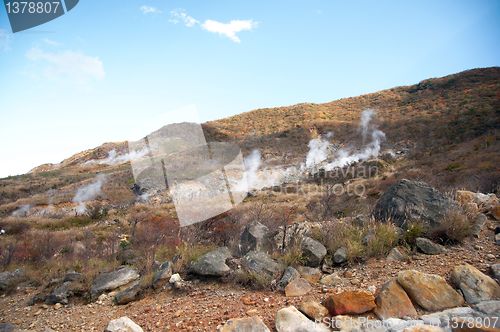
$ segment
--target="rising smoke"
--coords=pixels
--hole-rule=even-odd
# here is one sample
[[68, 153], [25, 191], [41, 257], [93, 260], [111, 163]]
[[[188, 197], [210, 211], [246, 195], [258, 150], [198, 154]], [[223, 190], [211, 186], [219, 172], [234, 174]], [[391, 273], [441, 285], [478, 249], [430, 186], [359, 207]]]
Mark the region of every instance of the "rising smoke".
[[100, 195], [102, 191], [102, 187], [106, 180], [106, 174], [99, 174], [92, 183], [81, 187], [77, 190], [72, 202], [79, 204], [76, 208], [77, 214], [81, 214], [85, 213], [86, 209], [86, 202], [94, 199]]
[[138, 151], [133, 151], [123, 154], [118, 154], [116, 150], [114, 149], [108, 152], [108, 156], [104, 159], [96, 160], [90, 160], [84, 163], [86, 164], [84, 165], [95, 164], [116, 165], [144, 157], [149, 151], [145, 148]]
[[[309, 141], [308, 145], [309, 149], [305, 161], [298, 166], [266, 168], [267, 169], [259, 169], [262, 163], [260, 152], [255, 149], [245, 160], [245, 175], [247, 182], [249, 191], [256, 190], [281, 184], [285, 182], [296, 181], [305, 176], [309, 172], [313, 172], [321, 168], [328, 171], [344, 167], [356, 162], [367, 160], [371, 158], [375, 158], [379, 155], [381, 148], [381, 144], [385, 139], [385, 135], [382, 131], [378, 130], [372, 122], [376, 114], [374, 110], [368, 109], [362, 112], [359, 127], [363, 141], [363, 146], [359, 149], [337, 149], [335, 145], [330, 141], [333, 136], [331, 132], [324, 136], [320, 136]], [[371, 142], [364, 144], [369, 137]]]

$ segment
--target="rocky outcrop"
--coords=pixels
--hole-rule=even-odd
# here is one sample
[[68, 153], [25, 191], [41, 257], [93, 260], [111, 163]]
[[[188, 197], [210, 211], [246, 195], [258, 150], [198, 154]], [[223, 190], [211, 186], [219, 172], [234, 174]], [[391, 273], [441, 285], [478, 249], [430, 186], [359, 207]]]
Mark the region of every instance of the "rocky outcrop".
[[104, 292], [111, 291], [126, 285], [136, 280], [140, 277], [138, 272], [135, 269], [128, 267], [123, 266], [118, 269], [114, 271], [99, 274], [94, 280], [91, 287], [91, 297], [95, 298]]
[[231, 257], [231, 253], [227, 247], [221, 247], [207, 253], [203, 255], [190, 265], [190, 271], [195, 274], [203, 276], [210, 276], [221, 277], [227, 275], [231, 270], [227, 264], [226, 265], [226, 260]]
[[323, 259], [326, 255], [327, 251], [324, 245], [317, 241], [309, 237], [303, 237], [301, 242], [302, 254], [305, 261], [305, 265], [312, 267], [316, 267], [320, 266]]
[[497, 282], [471, 265], [467, 264], [456, 266], [453, 270], [451, 276], [451, 280], [462, 292], [467, 302], [471, 304], [475, 304], [483, 301], [499, 299], [500, 297], [500, 287]]
[[291, 307], [284, 308], [278, 311], [276, 315], [275, 324], [277, 332], [326, 332], [330, 330], [324, 325], [316, 323], [310, 320], [303, 314], [293, 306], [289, 306]]
[[338, 293], [332, 294], [327, 297], [325, 301], [325, 306], [328, 310], [332, 316], [338, 315], [351, 314], [361, 314], [373, 310], [376, 306], [374, 297], [372, 293], [368, 291], [360, 290], [349, 290]]
[[302, 278], [297, 278], [290, 282], [285, 288], [285, 295], [288, 297], [293, 297], [306, 295], [308, 293], [312, 290], [312, 286], [310, 285], [308, 281]]
[[244, 255], [251, 251], [262, 251], [266, 252], [270, 250], [272, 246], [269, 230], [266, 226], [258, 222], [253, 222], [245, 227], [241, 235], [240, 240], [239, 248], [242, 255]]
[[108, 324], [105, 330], [105, 332], [143, 332], [143, 329], [129, 318], [125, 316], [114, 320], [111, 320]]
[[240, 318], [230, 319], [220, 328], [219, 332], [270, 332], [270, 330], [259, 317], [253, 316], [254, 317]]
[[432, 274], [428, 274], [413, 270], [400, 271], [397, 278], [398, 283], [401, 285], [412, 300], [423, 308], [429, 311], [437, 311], [449, 308], [456, 307], [463, 305], [464, 301], [463, 297], [456, 291], [440, 276]]
[[417, 248], [423, 253], [429, 255], [435, 255], [440, 254], [446, 252], [446, 248], [443, 246], [439, 244], [435, 243], [430, 240], [426, 238], [418, 237], [415, 243]]
[[277, 289], [283, 291], [284, 291], [285, 287], [292, 281], [300, 277], [301, 276], [299, 272], [294, 268], [290, 266], [285, 269], [285, 270], [281, 278], [277, 283]]
[[404, 290], [395, 279], [383, 285], [375, 300], [377, 306], [374, 311], [377, 316], [381, 319], [411, 317], [416, 317], [417, 313], [410, 299]]
[[424, 182], [419, 182], [403, 179], [389, 188], [378, 201], [374, 209], [373, 214], [376, 219], [384, 221], [390, 220], [402, 228], [407, 220], [420, 220], [428, 225], [433, 226], [439, 225], [444, 217], [450, 209], [456, 208], [456, 204], [441, 193]]

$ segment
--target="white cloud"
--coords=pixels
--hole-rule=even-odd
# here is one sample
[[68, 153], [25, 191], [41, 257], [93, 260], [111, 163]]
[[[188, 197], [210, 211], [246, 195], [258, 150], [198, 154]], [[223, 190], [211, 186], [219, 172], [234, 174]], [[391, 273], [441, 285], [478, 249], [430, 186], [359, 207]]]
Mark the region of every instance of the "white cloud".
[[10, 49], [10, 42], [11, 36], [6, 30], [2, 29], [0, 29], [0, 51], [6, 51]]
[[58, 42], [47, 38], [44, 38], [42, 41], [46, 44], [52, 46], [61, 46], [61, 43]]
[[182, 9], [177, 9], [170, 12], [170, 22], [175, 24], [182, 23], [187, 27], [192, 27], [200, 23], [199, 22], [199, 21], [194, 18], [186, 13], [186, 11]]
[[176, 24], [181, 23], [188, 27], [192, 27], [199, 24], [203, 30], [224, 36], [237, 43], [242, 42], [237, 34], [242, 31], [250, 31], [257, 27], [257, 23], [253, 20], [232, 20], [227, 23], [220, 22], [215, 20], [207, 19], [202, 23], [193, 17], [187, 14], [187, 12], [183, 9], [177, 9], [170, 12], [170, 22]]
[[104, 67], [102, 61], [97, 57], [92, 57], [77, 51], [68, 50], [53, 52], [42, 50], [41, 48], [33, 47], [26, 54], [27, 59], [33, 62], [43, 65], [42, 72], [45, 77], [51, 79], [70, 79], [77, 82], [86, 82], [90, 80], [102, 80], [105, 76]]
[[159, 9], [155, 7], [151, 6], [144, 5], [139, 8], [142, 13], [145, 14], [159, 14], [163, 12]]
[[256, 21], [250, 20], [232, 20], [228, 23], [224, 23], [213, 20], [207, 20], [202, 24], [202, 28], [210, 32], [219, 34], [224, 36], [237, 43], [241, 42], [240, 38], [237, 35], [238, 32], [245, 31], [250, 31], [258, 26]]

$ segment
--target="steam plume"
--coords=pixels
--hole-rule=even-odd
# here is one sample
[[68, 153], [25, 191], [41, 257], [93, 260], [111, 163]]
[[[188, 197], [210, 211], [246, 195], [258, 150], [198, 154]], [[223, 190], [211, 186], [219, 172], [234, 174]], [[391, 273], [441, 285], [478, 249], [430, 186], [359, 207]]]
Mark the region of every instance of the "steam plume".
[[79, 215], [86, 211], [86, 206], [85, 202], [95, 199], [102, 191], [102, 187], [106, 180], [106, 175], [102, 174], [99, 174], [92, 183], [81, 187], [78, 189], [73, 199], [73, 202], [78, 204], [76, 211]]

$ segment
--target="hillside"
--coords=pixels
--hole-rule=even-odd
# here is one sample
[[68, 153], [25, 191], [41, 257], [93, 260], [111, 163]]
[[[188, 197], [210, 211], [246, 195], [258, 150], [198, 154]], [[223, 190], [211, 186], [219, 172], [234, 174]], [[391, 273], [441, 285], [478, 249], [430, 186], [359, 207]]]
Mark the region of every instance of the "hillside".
[[[448, 324], [474, 318], [479, 325], [500, 309], [499, 268], [500, 222], [500, 67], [471, 70], [418, 83], [322, 104], [305, 104], [257, 110], [195, 126], [185, 123], [164, 126], [138, 142], [108, 143], [76, 154], [57, 164], [44, 164], [23, 175], [0, 179], [0, 294], [0, 332], [12, 323], [24, 329], [70, 331], [103, 330], [108, 322], [126, 314], [148, 331], [248, 331], [234, 328], [234, 324], [276, 326], [276, 331], [296, 331], [301, 323], [304, 331], [327, 331], [312, 320], [329, 319], [339, 325], [361, 318], [384, 324], [400, 324], [390, 330], [399, 331], [414, 324], [427, 324], [437, 317], [445, 332]], [[183, 224], [179, 201], [191, 210], [204, 212], [222, 206], [217, 200], [204, 204], [197, 194], [219, 197], [221, 186], [229, 192], [229, 206], [190, 225]], [[167, 191], [161, 185], [173, 169], [193, 190], [176, 197], [177, 178]], [[246, 186], [242, 188], [225, 161], [239, 160], [238, 147], [242, 152]], [[209, 146], [192, 144], [193, 131], [202, 129]], [[216, 174], [214, 182], [190, 181], [204, 178], [207, 170]], [[352, 330], [345, 324], [341, 330]]]

